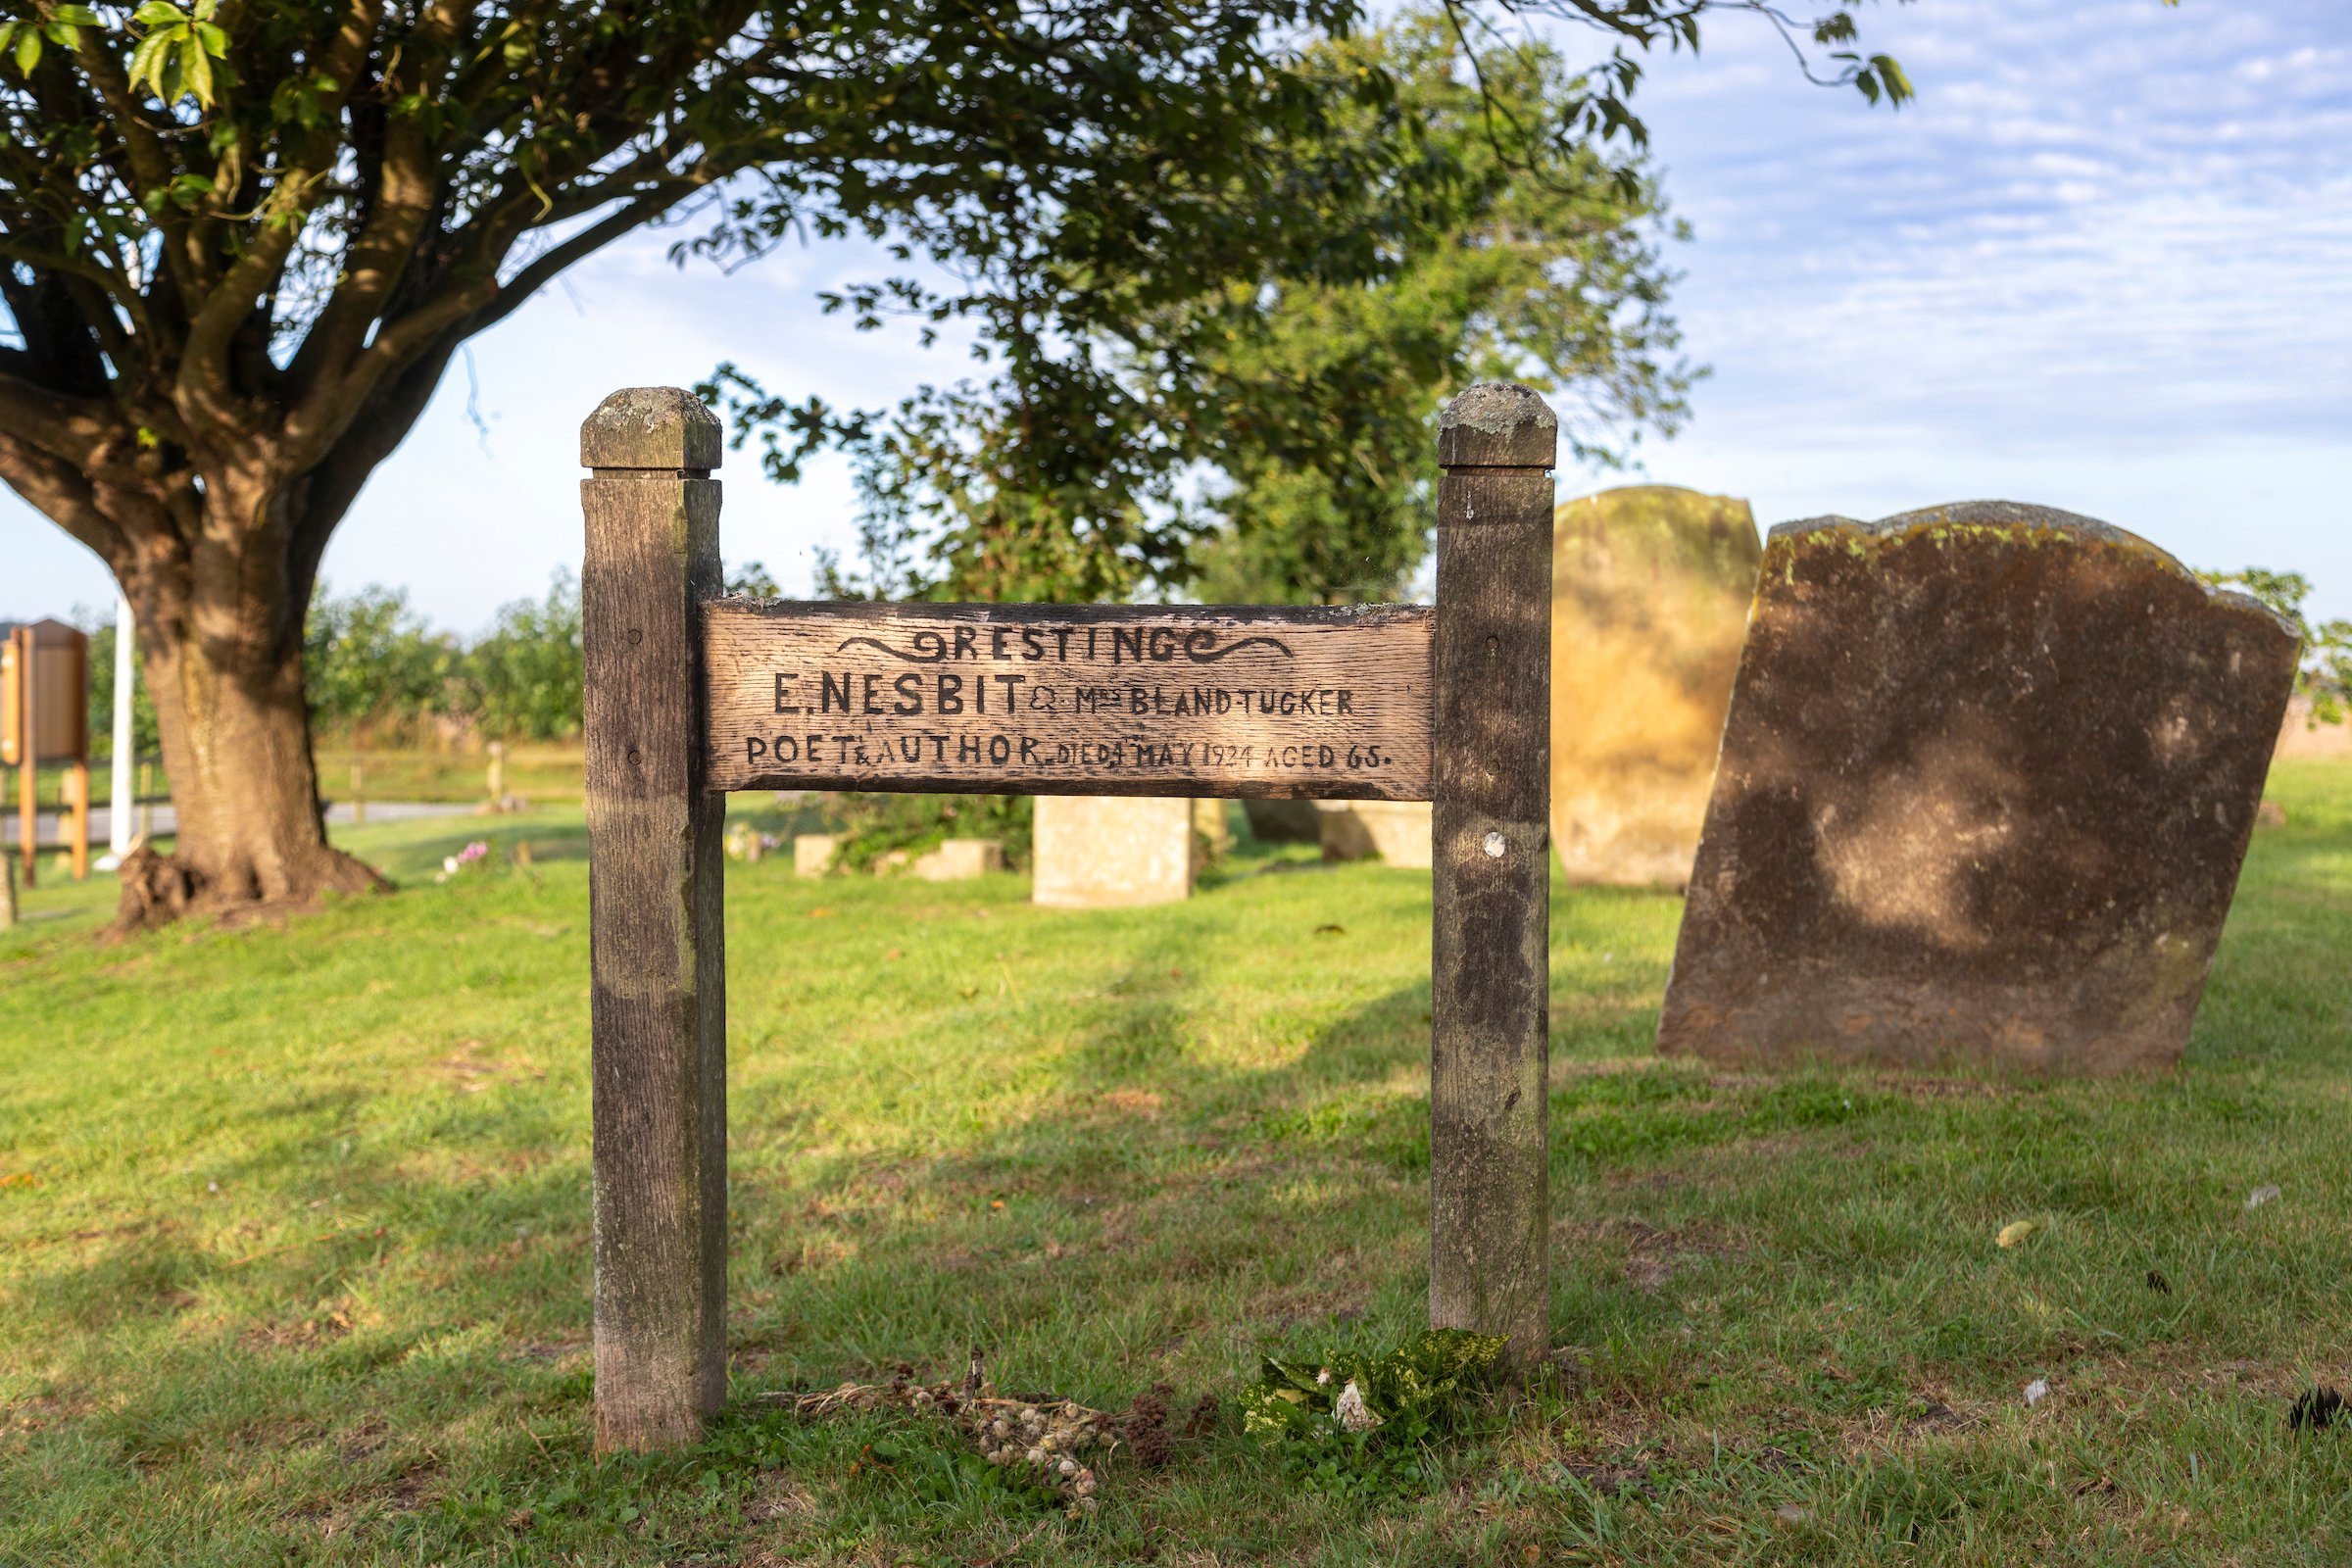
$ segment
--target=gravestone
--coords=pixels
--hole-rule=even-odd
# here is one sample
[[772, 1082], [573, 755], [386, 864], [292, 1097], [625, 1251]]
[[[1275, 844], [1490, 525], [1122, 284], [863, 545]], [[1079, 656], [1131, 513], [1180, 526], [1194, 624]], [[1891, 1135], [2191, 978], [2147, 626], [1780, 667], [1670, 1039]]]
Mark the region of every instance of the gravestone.
[[2063, 513], [2006, 503], [1967, 503], [1863, 523], [1838, 516], [1780, 525], [1769, 539], [1658, 1034], [1660, 1052], [1764, 1064], [1817, 1056], [1920, 1066], [1953, 1061], [2086, 1075], [2174, 1062], [2181, 1055], [2248, 842], [2297, 658], [2296, 637], [2278, 617], [2246, 595], [2208, 589], [2164, 552], [2120, 529]]
[[1004, 868], [1003, 841], [992, 839], [951, 838], [912, 860], [909, 870], [919, 880], [938, 882], [975, 879]]
[[1565, 502], [1554, 512], [1552, 564], [1551, 826], [1554, 846], [1571, 882], [1633, 886], [1685, 883], [1695, 853], [1762, 549], [1747, 502], [1671, 486], [1634, 486]]
[[2318, 718], [2312, 698], [2298, 694], [2290, 701], [2278, 740], [2274, 756], [2278, 759], [2328, 758], [2335, 759], [2352, 758], [2352, 721], [2340, 720], [2330, 722]]
[[840, 836], [833, 834], [799, 834], [794, 837], [794, 867], [796, 876], [804, 878], [821, 877], [831, 869], [839, 852]]
[[1205, 863], [1220, 860], [1232, 851], [1234, 840], [1228, 810], [1228, 802], [1221, 799], [1203, 797], [1193, 800], [1194, 827], [1200, 840], [1200, 848]]
[[1401, 802], [1318, 802], [1322, 855], [1328, 860], [1351, 860], [1376, 858], [1391, 865], [1413, 869], [1430, 869], [1433, 863], [1433, 813], [1429, 803]]
[[1067, 909], [1125, 907], [1182, 901], [1190, 896], [1197, 866], [1193, 805], [1189, 798], [1045, 796], [1036, 800], [1033, 829], [1033, 902], [1042, 906]]
[[1262, 843], [1318, 843], [1321, 835], [1320, 817], [1313, 801], [1254, 798], [1244, 801], [1245, 812], [1253, 838]]

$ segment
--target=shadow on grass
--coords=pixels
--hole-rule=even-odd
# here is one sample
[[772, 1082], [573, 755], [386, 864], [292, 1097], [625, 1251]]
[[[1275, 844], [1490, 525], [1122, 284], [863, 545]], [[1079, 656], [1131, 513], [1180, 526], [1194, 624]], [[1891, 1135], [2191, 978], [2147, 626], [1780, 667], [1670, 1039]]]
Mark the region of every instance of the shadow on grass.
[[[589, 1305], [583, 828], [550, 817], [444, 819], [396, 842], [412, 889], [286, 930], [61, 961], [43, 984], [64, 1017], [109, 994], [122, 1010], [72, 1037], [91, 1065], [37, 1080], [55, 1098], [137, 1043], [146, 1074], [182, 1074], [180, 1094], [152, 1106], [130, 1085], [39, 1110], [94, 1129], [44, 1163], [43, 1200], [115, 1182], [65, 1229], [18, 1220], [0, 1322], [17, 1354], [8, 1396], [55, 1401], [18, 1443], [18, 1470], [85, 1488], [83, 1510], [154, 1544], [314, 1531], [280, 1555], [327, 1557], [320, 1530], [430, 1560], [591, 1540], [615, 1562], [746, 1540], [754, 1473], [780, 1466], [803, 1556], [893, 1560], [871, 1531], [929, 1540], [846, 1480], [874, 1428], [734, 1423], [755, 1458], [598, 1467], [585, 1452]], [[2103, 1376], [2134, 1413], [2200, 1393], [2221, 1360], [2270, 1378], [2339, 1355], [2352, 1181], [2339, 1131], [2346, 1085], [2345, 857], [2318, 815], [2258, 841], [2187, 1067], [2168, 1079], [2083, 1085], [1723, 1074], [1648, 1054], [1678, 902], [1655, 894], [1554, 889], [1554, 1332], [1587, 1380], [1560, 1430], [1521, 1434], [1530, 1450], [1638, 1441], [1687, 1466], [1642, 1517], [1738, 1512], [1705, 1479], [1710, 1441], [1816, 1453], [1773, 1484], [1853, 1529], [1949, 1544], [1951, 1487], [2015, 1465], [2017, 1389], [2042, 1375], [2068, 1391], [2044, 1426], [2100, 1474], [2119, 1437], [2064, 1401]], [[1115, 1406], [1154, 1381], [1225, 1392], [1263, 1349], [1393, 1343], [1421, 1322], [1426, 1251], [1427, 883], [1369, 867], [1250, 876], [1249, 858], [1190, 906], [1092, 917], [1035, 911], [1011, 877], [951, 887], [796, 882], [784, 866], [729, 867], [735, 1163], [732, 1339], [739, 1393], [870, 1373], [908, 1359], [937, 1376], [978, 1343], [1006, 1380]], [[1265, 1483], [1239, 1451], [1136, 1494], [1134, 1531], [1212, 1546], [1245, 1519], [1263, 1551], [1301, 1554], [1357, 1524]], [[470, 839], [522, 835], [548, 873], [434, 888], [428, 870]], [[1952, 1461], [1899, 1425], [1923, 1390], [1979, 1425]], [[1070, 1556], [1132, 1561], [1142, 1537], [1111, 1534]], [[989, 1506], [917, 1500], [985, 1536]], [[2019, 1217], [2041, 1227], [2031, 1246], [2000, 1250], [1993, 1235]], [[1553, 1515], [1595, 1529], [1592, 1504], [1552, 1498]], [[2246, 1193], [2269, 1182], [2286, 1197], [2249, 1210]], [[1441, 1534], [1454, 1562], [1488, 1548]], [[1801, 1493], [1816, 1467], [1845, 1492]], [[210, 1561], [274, 1560], [223, 1544]]]

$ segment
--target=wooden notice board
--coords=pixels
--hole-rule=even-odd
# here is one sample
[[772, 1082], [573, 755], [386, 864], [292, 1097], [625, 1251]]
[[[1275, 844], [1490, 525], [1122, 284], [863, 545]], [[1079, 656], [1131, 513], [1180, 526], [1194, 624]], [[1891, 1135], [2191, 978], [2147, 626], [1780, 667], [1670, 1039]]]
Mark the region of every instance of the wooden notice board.
[[869, 789], [1410, 800], [1430, 799], [1432, 612], [1426, 606], [1283, 609], [810, 604], [720, 599], [703, 605], [710, 789]]

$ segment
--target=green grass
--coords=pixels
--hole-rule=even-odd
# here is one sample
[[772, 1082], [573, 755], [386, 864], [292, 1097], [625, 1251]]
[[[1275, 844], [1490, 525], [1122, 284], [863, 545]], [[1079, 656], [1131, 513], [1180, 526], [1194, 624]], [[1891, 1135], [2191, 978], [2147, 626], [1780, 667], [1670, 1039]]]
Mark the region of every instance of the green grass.
[[[1430, 1495], [1302, 1493], [1239, 1435], [1232, 1397], [1261, 1352], [1385, 1348], [1421, 1323], [1425, 1283], [1427, 879], [1244, 851], [1186, 906], [1113, 914], [1036, 911], [1013, 877], [951, 886], [795, 880], [776, 859], [729, 876], [735, 1393], [871, 1376], [902, 1360], [943, 1377], [978, 1343], [1003, 1380], [1114, 1407], [1154, 1382], [1225, 1396], [1227, 1421], [1156, 1475], [1110, 1466], [1094, 1520], [1069, 1525], [932, 1455], [923, 1434], [866, 1419], [804, 1422], [742, 1399], [702, 1451], [597, 1463], [589, 1453], [585, 870], [576, 814], [402, 824], [348, 835], [407, 887], [278, 927], [165, 934], [99, 950], [104, 888], [42, 887], [0, 946], [0, 1564], [976, 1563], [2340, 1563], [2352, 1557], [2352, 1431], [2291, 1435], [2286, 1402], [2311, 1381], [2352, 1382], [2352, 767], [2309, 761], [2276, 771], [2290, 825], [2259, 835], [2187, 1061], [2176, 1075], [2105, 1084], [1732, 1075], [1654, 1059], [1647, 1049], [1679, 907], [1670, 896], [1554, 889], [1555, 1382], [1494, 1411], [1436, 1459]], [[476, 835], [499, 842], [498, 870], [433, 884], [439, 858]], [[1992, 1238], [2017, 1218], [2043, 1228], [2009, 1251]]]
[[[477, 802], [486, 798], [489, 758], [482, 750], [361, 749], [330, 745], [318, 748], [317, 762], [321, 793], [337, 803], [352, 800], [353, 765], [362, 766], [365, 798], [379, 801]], [[583, 795], [583, 754], [578, 741], [566, 743], [519, 743], [507, 746], [503, 771], [504, 792], [539, 803], [578, 803]]]

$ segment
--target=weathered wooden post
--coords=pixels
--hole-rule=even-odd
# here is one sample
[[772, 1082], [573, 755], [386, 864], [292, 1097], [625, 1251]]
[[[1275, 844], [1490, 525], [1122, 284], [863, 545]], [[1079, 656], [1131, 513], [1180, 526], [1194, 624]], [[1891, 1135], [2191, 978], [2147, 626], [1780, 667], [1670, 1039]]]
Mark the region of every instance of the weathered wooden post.
[[726, 1217], [721, 796], [706, 792], [702, 605], [723, 586], [718, 546], [720, 425], [695, 397], [675, 388], [622, 390], [603, 402], [581, 428], [586, 547], [583, 573], [584, 729], [591, 910], [596, 1446], [602, 1451], [690, 1445], [723, 1403]]
[[1493, 382], [1467, 388], [1441, 415], [1433, 689], [1434, 898], [1433, 903], [1431, 1323], [1510, 1336], [1509, 1361], [1525, 1369], [1548, 1350], [1547, 1173], [1549, 585], [1556, 416], [1532, 390]]

